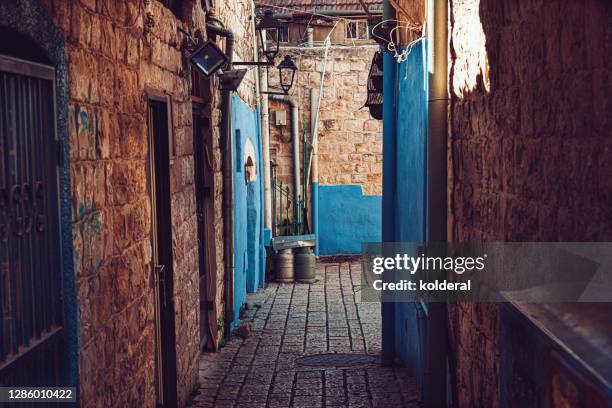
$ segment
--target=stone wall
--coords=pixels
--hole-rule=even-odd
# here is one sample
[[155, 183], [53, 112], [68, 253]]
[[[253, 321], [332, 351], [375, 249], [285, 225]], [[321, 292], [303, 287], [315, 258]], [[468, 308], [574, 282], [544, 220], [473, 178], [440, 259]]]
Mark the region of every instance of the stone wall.
[[[449, 238], [456, 241], [607, 241], [612, 238], [612, 181], [612, 162], [610, 70], [610, 57], [612, 50], [611, 6], [606, 0], [547, 0], [532, 2], [501, 2], [493, 0], [452, 0], [451, 5], [449, 86], [451, 95], [449, 157]], [[490, 304], [460, 304], [449, 308], [449, 321], [458, 386], [459, 406], [499, 406], [499, 331], [498, 306]]]
[[[372, 118], [367, 108], [363, 108], [367, 95], [367, 79], [371, 61], [377, 46], [363, 46], [361, 47], [330, 47], [324, 82], [320, 111], [318, 131], [319, 161], [319, 184], [324, 185], [360, 185], [366, 195], [382, 195], [382, 122]], [[290, 54], [298, 67], [295, 82], [289, 94], [297, 100], [299, 107], [299, 121], [300, 141], [305, 120], [308, 139], [311, 131], [310, 89], [320, 89], [320, 73], [323, 68], [324, 47], [287, 49], [282, 52]], [[292, 185], [292, 175], [291, 114], [286, 105], [270, 101], [270, 138], [271, 160], [276, 161], [279, 180], [284, 184]], [[287, 125], [280, 127], [275, 125], [275, 111], [286, 111]], [[270, 69], [270, 87], [279, 86], [277, 69]]]
[[154, 0], [149, 7], [156, 24], [146, 39], [143, 35], [144, 10], [137, 1], [110, 2], [49, 0], [44, 4], [64, 37], [69, 74], [70, 151], [73, 204], [73, 242], [80, 329], [79, 348], [80, 397], [83, 406], [155, 406], [155, 343], [154, 306], [151, 267], [151, 205], [147, 182], [148, 152], [145, 87], [168, 92], [171, 96], [175, 153], [171, 161], [172, 223], [174, 235], [174, 266], [178, 385], [180, 402], [185, 401], [196, 381], [199, 338], [196, 226], [191, 143], [191, 115], [189, 78], [180, 51], [181, 37], [176, 30], [179, 23], [170, 11]]
[[[178, 26], [192, 32], [198, 29], [204, 32], [205, 14], [199, 2], [183, 1], [182, 21], [158, 1], [144, 2], [133, 0], [109, 1], [43, 0], [44, 5], [65, 41], [69, 75], [70, 151], [73, 204], [73, 243], [79, 319], [79, 356], [80, 396], [82, 406], [155, 406], [155, 338], [151, 234], [151, 204], [148, 182], [147, 89], [168, 93], [171, 102], [174, 155], [170, 158], [174, 268], [174, 296], [179, 404], [184, 405], [197, 380], [199, 345], [198, 255], [194, 182], [190, 65], [180, 52], [185, 37], [177, 31]], [[216, 325], [216, 316], [223, 316], [223, 250], [221, 206], [222, 186], [218, 103], [220, 98], [216, 90], [213, 96], [213, 154], [215, 165], [215, 220], [217, 265], [216, 274], [215, 312], [210, 321]], [[252, 59], [252, 46], [245, 42], [250, 28], [250, 1], [232, 1], [222, 12], [237, 34], [237, 59]], [[254, 106], [254, 74], [249, 74], [238, 92]], [[151, 13], [155, 26], [145, 35], [145, 15]]]

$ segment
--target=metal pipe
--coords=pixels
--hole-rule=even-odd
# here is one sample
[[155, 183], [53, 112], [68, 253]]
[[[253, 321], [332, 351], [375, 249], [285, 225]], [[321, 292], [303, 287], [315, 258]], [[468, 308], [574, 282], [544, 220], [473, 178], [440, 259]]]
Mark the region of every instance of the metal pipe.
[[[269, 102], [268, 95], [261, 93], [260, 95], [261, 99], [262, 121], [262, 149], [264, 176], [264, 227], [268, 229], [272, 229], [272, 216], [271, 193], [271, 181], [270, 158], [270, 144], [269, 121]], [[268, 77], [266, 73], [268, 71], [263, 69], [259, 71], [260, 89], [264, 92], [268, 91]], [[265, 31], [261, 33], [263, 34], [264, 51], [266, 42]], [[264, 58], [255, 60], [263, 60]]]
[[296, 101], [290, 95], [270, 95], [272, 100], [288, 104], [291, 109], [291, 126], [293, 150], [293, 185], [294, 193], [297, 199], [300, 192], [300, 180], [299, 141], [298, 118], [298, 106]]
[[429, 74], [428, 121], [427, 200], [427, 241], [443, 242], [447, 240], [447, 230], [446, 226], [447, 212], [447, 115], [448, 106], [447, 74], [448, 54], [447, 48], [448, 34], [448, 14], [447, 0], [429, 0], [428, 41], [428, 59], [427, 63]]
[[312, 219], [313, 232], [315, 236], [315, 247], [314, 249], [315, 255], [319, 255], [319, 245], [320, 241], [319, 237], [318, 194], [318, 144], [316, 135], [317, 131], [318, 109], [320, 102], [320, 92], [314, 88], [310, 90], [311, 129], [312, 135], [312, 153], [311, 157], [312, 163], [311, 177], [312, 189], [312, 211], [311, 215]]
[[[223, 159], [222, 163], [223, 179], [223, 213], [224, 223], [223, 227], [224, 235], [224, 289], [225, 313], [224, 336], [229, 339], [231, 332], [230, 323], [233, 322], [234, 315], [233, 282], [234, 268], [233, 209], [233, 152], [231, 114], [232, 114], [231, 91], [221, 91], [221, 151]], [[206, 27], [209, 36], [220, 36], [225, 38], [225, 53], [228, 57], [227, 69], [232, 70], [234, 38], [232, 30], [208, 23]]]
[[[317, 145], [318, 141], [318, 121], [320, 109], [322, 94], [323, 96], [323, 88], [328, 59], [330, 45], [329, 34], [325, 41], [325, 50], [322, 70], [320, 74], [320, 81], [318, 93], [317, 103], [314, 120], [312, 124], [312, 142], [313, 146]], [[311, 155], [309, 159], [307, 173], [307, 180], [310, 176], [310, 173], [313, 159], [313, 155]]]
[[[427, 63], [429, 74], [427, 161], [427, 178], [426, 237], [428, 242], [447, 242], [447, 137], [448, 83], [448, 0], [429, 0], [427, 29], [428, 45], [428, 59]], [[424, 385], [424, 398], [425, 406], [444, 407], [447, 401], [446, 395], [447, 347], [448, 336], [447, 327], [447, 304], [435, 302], [428, 305], [428, 316], [426, 348], [426, 367]]]
[[319, 255], [319, 246], [320, 242], [318, 216], [318, 190], [319, 186], [318, 181], [318, 129], [319, 115], [324, 82], [328, 59], [330, 44], [329, 34], [325, 41], [325, 50], [322, 70], [320, 76], [319, 90], [311, 89], [311, 114], [312, 152], [309, 158], [308, 167], [305, 171], [307, 172], [306, 180], [308, 180], [312, 168], [312, 215], [313, 231], [315, 235], [315, 255]]

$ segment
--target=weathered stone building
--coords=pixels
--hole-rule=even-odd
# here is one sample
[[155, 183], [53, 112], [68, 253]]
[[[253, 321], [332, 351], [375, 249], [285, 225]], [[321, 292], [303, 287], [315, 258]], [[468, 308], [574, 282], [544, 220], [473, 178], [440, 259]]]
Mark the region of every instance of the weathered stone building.
[[[451, 1], [449, 78], [450, 106], [449, 137], [449, 169], [453, 169], [449, 188], [449, 239], [459, 241], [609, 241], [612, 236], [612, 220], [609, 209], [612, 204], [610, 180], [612, 154], [610, 112], [611, 101], [610, 80], [612, 41], [610, 26], [612, 10], [608, 2], [549, 1], [508, 5], [492, 1]], [[473, 303], [450, 306], [449, 324], [456, 367], [459, 406], [483, 405], [496, 406], [501, 399], [500, 372], [501, 345], [499, 305]], [[571, 390], [560, 387], [555, 398], [566, 398], [574, 404]], [[574, 314], [577, 323], [586, 317]], [[527, 390], [534, 386], [524, 379]]]
[[[367, 95], [367, 81], [369, 66], [374, 54], [379, 48], [375, 45], [370, 44], [357, 47], [333, 46], [329, 49], [319, 113], [318, 139], [319, 181], [320, 185], [359, 185], [366, 195], [382, 195], [382, 141], [381, 137], [382, 123], [372, 117], [364, 105]], [[325, 47], [312, 48], [305, 47], [283, 51], [293, 57], [298, 67], [294, 84], [290, 94], [299, 104], [299, 129], [301, 134], [305, 123], [308, 137], [312, 133], [311, 90], [318, 92], [324, 61]], [[285, 184], [290, 185], [292, 176], [292, 147], [290, 141], [290, 119], [283, 126], [275, 123], [276, 112], [281, 112], [288, 120], [291, 114], [285, 105], [271, 100], [271, 157], [278, 165], [277, 171], [278, 179]], [[274, 84], [278, 76], [271, 73], [270, 82]], [[315, 96], [315, 106], [318, 101]]]
[[[286, 36], [281, 39], [281, 55], [289, 55], [295, 62], [298, 69], [289, 95], [294, 101], [298, 110], [298, 136], [300, 151], [296, 165], [293, 154], [291, 110], [287, 103], [270, 99], [270, 157], [275, 166], [276, 181], [292, 190], [295, 166], [299, 166], [301, 179], [306, 172], [313, 177], [308, 182], [309, 195], [314, 201], [309, 202], [311, 227], [317, 230], [317, 248], [320, 254], [359, 253], [361, 241], [377, 241], [380, 234], [380, 197], [382, 193], [382, 123], [372, 117], [366, 106], [368, 74], [373, 57], [379, 48], [369, 34], [367, 15], [359, 2], [348, 2], [342, 5], [326, 2], [314, 4], [309, 1], [295, 2], [288, 9], [279, 1], [259, 1], [257, 6], [262, 10], [269, 8], [287, 24]], [[374, 23], [380, 19], [381, 1], [367, 2]], [[268, 80], [271, 90], [279, 83], [278, 70], [271, 70]], [[319, 14], [308, 14], [315, 9], [326, 11], [331, 16], [325, 17]], [[310, 161], [311, 145], [316, 138], [316, 152]], [[302, 137], [307, 141], [307, 156], [303, 155]], [[359, 231], [355, 231], [354, 225], [360, 225]]]
[[[446, 45], [438, 48], [447, 57], [413, 60], [398, 63], [389, 57], [386, 73], [395, 89], [408, 87], [411, 93], [397, 96], [397, 112], [410, 111], [413, 125], [406, 125], [398, 115], [383, 125], [402, 130], [384, 141], [396, 140], [402, 159], [417, 167], [402, 167], [398, 157], [397, 190], [401, 200], [421, 205], [411, 216], [411, 225], [401, 223], [409, 210], [396, 212], [391, 240], [430, 240], [431, 217], [425, 213], [434, 207], [444, 209], [448, 242], [539, 242], [608, 241], [612, 235], [610, 184], [611, 164], [610, 88], [611, 8], [607, 1], [569, 1], [505, 2], [480, 0], [424, 1], [402, 0], [393, 10], [401, 25], [433, 24], [442, 34], [434, 38], [425, 26], [427, 37], [415, 44], [413, 50], [433, 49], [436, 40]], [[393, 328], [396, 351], [419, 379], [432, 402], [448, 397], [458, 407], [491, 406], [568, 406], [609, 404], [609, 388], [594, 377], [606, 372], [592, 363], [610, 355], [609, 324], [594, 325], [593, 321], [604, 321], [610, 312], [610, 304], [522, 304], [518, 302], [491, 303], [474, 301], [449, 303], [446, 307], [434, 304], [424, 312], [418, 305], [395, 305], [389, 314], [403, 323]], [[439, 150], [425, 146], [413, 136], [431, 141], [430, 130], [448, 129], [439, 139], [445, 142]], [[431, 372], [436, 370], [443, 379], [448, 366], [452, 387], [445, 397]], [[436, 65], [440, 66], [448, 88], [432, 95]], [[445, 113], [432, 127], [432, 102], [443, 101]], [[447, 198], [431, 205], [430, 193], [443, 185]], [[430, 165], [432, 150], [446, 156], [445, 166]], [[428, 71], [430, 89], [423, 94], [423, 83], [412, 79]], [[585, 345], [594, 337], [600, 342], [585, 352]], [[447, 338], [436, 342], [431, 333]], [[422, 353], [420, 345], [436, 351]], [[400, 143], [410, 139], [410, 150]], [[408, 184], [410, 195], [399, 188]], [[435, 358], [448, 352], [448, 360]], [[427, 337], [417, 333], [427, 327]], [[419, 160], [428, 160], [428, 166], [419, 165]], [[405, 46], [408, 39], [394, 40]], [[587, 374], [586, 365], [596, 374]], [[443, 312], [432, 318], [435, 310]]]
[[[81, 406], [154, 406], [163, 399], [168, 406], [184, 404], [196, 384], [202, 330], [207, 333], [208, 347], [216, 348], [224, 333], [226, 274], [223, 257], [222, 158], [220, 147], [220, 99], [217, 80], [208, 81], [192, 75], [189, 59], [190, 42], [184, 32], [193, 33], [196, 38], [206, 38], [207, 11], [201, 1], [126, 1], [27, 0], [0, 3], [1, 54], [8, 81], [19, 81], [40, 64], [50, 68], [49, 84], [56, 86], [56, 100], [48, 100], [60, 143], [57, 188], [59, 216], [48, 221], [59, 233], [44, 245], [57, 247], [54, 254], [63, 266], [50, 272], [62, 280], [59, 323], [62, 346], [57, 349], [65, 366], [49, 369], [49, 377], [41, 376], [40, 385], [71, 384], [78, 388]], [[210, 213], [205, 233], [209, 236], [206, 249], [197, 244], [203, 240], [199, 233], [194, 160], [194, 103], [201, 102], [208, 118], [208, 130], [202, 134], [209, 163]], [[216, 4], [215, 17], [235, 31], [234, 60], [254, 60], [252, 2], [240, 0]], [[255, 71], [248, 73], [237, 92], [243, 104], [256, 109]], [[6, 283], [19, 278], [19, 258], [11, 258], [4, 277]], [[200, 296], [200, 254], [206, 250], [206, 293]], [[0, 357], [26, 362], [27, 352], [9, 351]], [[19, 120], [36, 121], [36, 109], [17, 112]], [[54, 167], [41, 183], [54, 191]], [[192, 77], [199, 81], [198, 88], [208, 88], [196, 102]], [[3, 371], [3, 382], [25, 368], [16, 364], [15, 371]], [[21, 340], [27, 346], [40, 334]], [[207, 316], [200, 315], [202, 304], [207, 304]], [[8, 112], [13, 112], [12, 100], [6, 99]], [[7, 98], [20, 98], [21, 93], [2, 95]], [[206, 329], [198, 327], [206, 316]], [[22, 307], [17, 297], [17, 314]], [[28, 296], [22, 306], [28, 308]]]

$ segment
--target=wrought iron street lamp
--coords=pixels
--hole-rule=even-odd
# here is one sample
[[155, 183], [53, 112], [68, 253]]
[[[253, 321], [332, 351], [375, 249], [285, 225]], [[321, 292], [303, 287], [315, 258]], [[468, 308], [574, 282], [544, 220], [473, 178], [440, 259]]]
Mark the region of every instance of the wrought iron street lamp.
[[297, 68], [290, 55], [285, 55], [283, 60], [277, 67], [279, 71], [279, 75], [280, 85], [283, 90], [287, 95], [293, 84], [295, 75]]
[[273, 95], [287, 95], [293, 84], [295, 78], [295, 74], [298, 68], [295, 64], [290, 55], [285, 55], [284, 59], [277, 67], [279, 74], [279, 78], [280, 86], [283, 92], [273, 91], [265, 91], [261, 92], [262, 94]]
[[[256, 28], [259, 34], [261, 48], [269, 63], [272, 64], [280, 49], [280, 35], [281, 31], [284, 27], [284, 25], [281, 21], [274, 17], [272, 10], [266, 10], [264, 14]], [[271, 34], [271, 37], [276, 43], [268, 47], [266, 45], [266, 38], [268, 38], [268, 34]]]
[[[256, 26], [256, 31], [258, 32], [260, 45], [267, 60], [262, 62], [256, 61], [244, 61], [234, 62], [233, 64], [237, 66], [263, 66], [268, 67], [274, 65], [274, 61], [280, 49], [280, 31], [285, 27], [283, 22], [274, 17], [272, 10], [266, 10], [260, 21]], [[269, 47], [266, 43], [266, 38], [268, 38], [268, 33], [275, 43]]]
[[[274, 61], [280, 49], [280, 29], [284, 28], [284, 24], [275, 18], [272, 11], [267, 10], [256, 27], [264, 54], [267, 60], [263, 62], [255, 61], [242, 61], [232, 62], [232, 66], [257, 66], [274, 67]], [[208, 40], [199, 47], [190, 33], [178, 28], [179, 31], [186, 35], [197, 49], [191, 54], [190, 59], [192, 65], [205, 76], [209, 77], [222, 68], [230, 61], [229, 56], [224, 53], [213, 40]], [[278, 65], [280, 86], [283, 92], [261, 92], [265, 94], [287, 95], [293, 84], [297, 67], [289, 55], [285, 55], [283, 61]], [[237, 89], [247, 70], [227, 70], [221, 71], [221, 89], [233, 91]], [[265, 35], [274, 30], [275, 46], [265, 48]]]

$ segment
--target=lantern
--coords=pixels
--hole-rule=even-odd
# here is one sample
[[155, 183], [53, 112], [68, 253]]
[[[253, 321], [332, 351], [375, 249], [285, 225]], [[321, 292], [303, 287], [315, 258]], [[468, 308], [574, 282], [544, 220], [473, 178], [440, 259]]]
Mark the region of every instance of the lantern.
[[279, 75], [280, 85], [285, 94], [289, 94], [288, 93], [292, 86], [297, 68], [290, 55], [285, 55], [283, 60], [277, 67], [279, 71]]
[[[262, 51], [263, 49], [267, 60], [271, 63], [279, 52], [280, 44], [280, 35], [279, 31], [284, 27], [283, 23], [274, 17], [272, 10], [266, 10], [264, 14], [256, 28], [256, 30], [259, 34]], [[265, 39], [268, 37], [268, 33], [271, 33], [271, 38], [275, 39], [275, 44], [270, 47], [266, 47]]]

